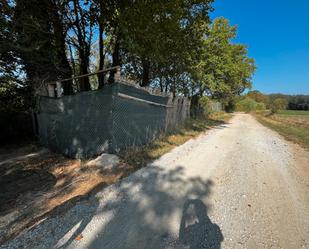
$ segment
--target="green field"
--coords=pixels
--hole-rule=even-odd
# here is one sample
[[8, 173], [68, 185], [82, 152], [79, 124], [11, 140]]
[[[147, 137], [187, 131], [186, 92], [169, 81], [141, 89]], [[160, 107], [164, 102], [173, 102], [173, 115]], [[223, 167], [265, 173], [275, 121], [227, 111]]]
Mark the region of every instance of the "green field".
[[305, 117], [309, 118], [309, 111], [305, 111], [289, 110], [285, 110], [281, 111], [277, 114], [280, 115], [290, 115], [303, 116], [307, 116]]
[[278, 113], [279, 114], [269, 115], [269, 112], [263, 112], [255, 114], [255, 116], [259, 122], [268, 127], [276, 131], [282, 135], [289, 140], [295, 142], [299, 144], [305, 148], [309, 149], [309, 111], [303, 111], [285, 110]]

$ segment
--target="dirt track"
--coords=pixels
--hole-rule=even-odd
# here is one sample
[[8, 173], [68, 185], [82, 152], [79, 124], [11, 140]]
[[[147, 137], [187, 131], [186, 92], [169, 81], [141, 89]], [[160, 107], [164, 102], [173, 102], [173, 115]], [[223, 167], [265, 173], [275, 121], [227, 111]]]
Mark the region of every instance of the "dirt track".
[[262, 126], [252, 116], [245, 114], [236, 114], [229, 124], [218, 127], [194, 140], [188, 142], [162, 157], [151, 165], [135, 173], [118, 184], [110, 186], [87, 201], [81, 202], [63, 215], [49, 218], [33, 229], [0, 248], [176, 248], [289, 248], [293, 249], [309, 247], [309, 153], [299, 147], [288, 142], [274, 132]]

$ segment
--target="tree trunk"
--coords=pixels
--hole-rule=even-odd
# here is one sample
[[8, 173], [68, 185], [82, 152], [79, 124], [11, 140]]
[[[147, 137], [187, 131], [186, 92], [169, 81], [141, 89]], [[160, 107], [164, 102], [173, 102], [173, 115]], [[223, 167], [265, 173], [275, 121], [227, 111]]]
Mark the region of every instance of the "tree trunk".
[[[88, 74], [88, 62], [86, 56], [88, 55], [83, 54], [83, 51], [80, 51], [81, 55], [80, 53], [80, 75]], [[87, 91], [91, 90], [89, 79], [89, 77], [87, 76], [79, 79], [80, 87], [80, 91]]]
[[164, 89], [163, 88], [163, 81], [161, 76], [159, 79], [160, 90], [162, 93]]
[[[117, 36], [115, 42], [114, 50], [112, 54], [112, 67], [119, 66], [120, 66], [121, 63], [120, 58], [120, 46], [119, 41]], [[108, 82], [110, 84], [111, 84], [115, 82], [115, 73], [118, 71], [115, 69], [110, 71], [110, 76]]]
[[[104, 67], [104, 62], [105, 58], [104, 53], [104, 46], [103, 33], [104, 31], [102, 23], [99, 22], [99, 66], [98, 70], [102, 70]], [[99, 89], [103, 88], [104, 84], [104, 75], [103, 73], [99, 73], [98, 75]]]
[[71, 62], [73, 75], [76, 76], [76, 66], [73, 53], [71, 46], [70, 44], [69, 46], [70, 58]]
[[193, 118], [197, 118], [199, 114], [199, 102], [200, 96], [197, 94], [196, 94], [191, 97], [190, 106], [190, 116]]
[[[57, 4], [52, 0], [50, 0], [50, 9], [49, 7], [51, 19], [53, 26], [53, 30], [55, 46], [56, 58], [57, 68], [58, 74], [62, 79], [65, 78], [71, 78], [72, 76], [72, 70], [68, 61], [66, 54], [65, 36], [63, 26], [63, 21], [59, 15], [58, 11], [59, 11]], [[63, 86], [65, 96], [73, 93], [72, 81], [66, 81]]]
[[172, 88], [173, 98], [175, 98], [176, 94], [176, 76], [173, 77]]
[[167, 78], [166, 77], [165, 84], [165, 93], [169, 92], [168, 91], [169, 82]]
[[142, 77], [142, 81], [140, 85], [140, 86], [144, 87], [149, 85], [150, 81], [150, 62], [146, 59], [142, 59], [142, 64], [143, 70]]
[[[85, 22], [85, 20], [80, 20], [79, 15], [80, 8], [79, 1], [80, 0], [73, 0], [74, 8], [74, 13], [76, 18], [77, 38], [79, 46], [79, 59], [80, 67], [79, 65], [80, 71], [80, 75], [87, 74], [88, 74], [89, 59], [90, 53], [90, 45], [86, 43], [86, 38], [82, 29], [80, 25], [83, 24], [80, 22]], [[89, 78], [87, 75], [86, 77], [80, 78], [79, 82], [80, 84], [80, 91], [87, 91], [91, 89], [90, 86]]]

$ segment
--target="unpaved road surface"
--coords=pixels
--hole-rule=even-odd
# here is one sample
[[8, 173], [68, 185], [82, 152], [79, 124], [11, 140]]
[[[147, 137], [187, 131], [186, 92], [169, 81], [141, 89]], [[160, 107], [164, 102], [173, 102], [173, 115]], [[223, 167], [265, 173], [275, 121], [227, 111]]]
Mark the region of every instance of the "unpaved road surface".
[[309, 248], [309, 153], [299, 147], [288, 142], [274, 132], [262, 126], [252, 116], [245, 114], [236, 114], [229, 123], [213, 129], [206, 134], [188, 142], [165, 155], [151, 165], [133, 174], [118, 184], [110, 186], [89, 199], [81, 202], [63, 214], [50, 217], [37, 226], [1, 247], [6, 248], [89, 248], [93, 249], [118, 248], [234, 248], [289, 248], [293, 249]]

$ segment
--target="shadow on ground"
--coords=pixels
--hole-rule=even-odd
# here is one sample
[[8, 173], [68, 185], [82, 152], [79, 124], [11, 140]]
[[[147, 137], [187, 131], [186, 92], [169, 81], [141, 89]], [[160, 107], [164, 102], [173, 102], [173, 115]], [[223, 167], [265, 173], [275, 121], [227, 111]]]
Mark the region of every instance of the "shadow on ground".
[[16, 204], [18, 196], [25, 194], [30, 191], [34, 194], [42, 191], [46, 191], [54, 186], [56, 182], [56, 178], [46, 170], [36, 170], [21, 170], [15, 171], [9, 174], [4, 176], [0, 176], [0, 187], [1, 191], [0, 196], [0, 204], [1, 202], [0, 211], [0, 215], [4, 215], [9, 212], [10, 212], [9, 207]]
[[212, 222], [208, 216], [209, 206], [207, 202], [212, 187], [214, 183], [210, 180], [199, 177], [190, 177], [186, 176], [184, 167], [180, 166], [170, 170], [157, 166], [149, 166], [142, 169], [118, 183], [96, 194], [74, 206], [67, 212], [60, 215], [51, 216], [39, 225], [13, 241], [14, 245], [21, 248], [88, 248], [92, 249], [111, 248], [202, 248], [219, 249], [223, 236], [218, 226]]
[[207, 208], [201, 200], [197, 199], [190, 199], [185, 202], [183, 209], [183, 213], [180, 225], [179, 235], [179, 239], [183, 244], [188, 245], [190, 249], [208, 248], [219, 249], [222, 241], [223, 241], [223, 236], [219, 227], [219, 226], [211, 222], [211, 221], [207, 214]]
[[[124, 184], [117, 184], [117, 198], [100, 201], [100, 194], [94, 196], [99, 190], [136, 170], [141, 166], [127, 169], [122, 168], [115, 172], [99, 171], [94, 173], [105, 177], [103, 180], [104, 184], [94, 184], [95, 188], [91, 188], [84, 194], [71, 196], [65, 201], [46, 208], [47, 199], [60, 199], [75, 191], [77, 187], [84, 179], [76, 179], [79, 173], [87, 173], [88, 169], [82, 168], [77, 164], [67, 173], [56, 177], [50, 173], [57, 172], [59, 164], [66, 171], [71, 164], [67, 164], [63, 158], [53, 157], [43, 159], [39, 154], [33, 158], [15, 160], [18, 167], [12, 171], [5, 165], [12, 165], [12, 162], [3, 164], [0, 170], [0, 187], [5, 190], [0, 193], [1, 206], [0, 211], [0, 244], [15, 236], [26, 227], [32, 226], [42, 222], [33, 229], [44, 229], [43, 234], [49, 238], [47, 243], [44, 238], [37, 238], [36, 242], [32, 241], [34, 248], [41, 248], [40, 243], [47, 244], [46, 248], [54, 247], [59, 248], [75, 247], [78, 238], [82, 241], [86, 240], [81, 235], [94, 215], [102, 213], [102, 218], [112, 211], [113, 215], [109, 222], [103, 221], [101, 230], [96, 230], [98, 236], [86, 245], [91, 248], [102, 248], [101, 244], [106, 247], [117, 248], [123, 248], [123, 243], [128, 244], [128, 248], [136, 248], [136, 244], [140, 248], [157, 248], [158, 243], [169, 243], [189, 246], [195, 248], [196, 239], [203, 243], [203, 238], [211, 237], [217, 229], [215, 224], [211, 223], [207, 215], [208, 208], [207, 199], [213, 182], [197, 177], [188, 178], [184, 174], [185, 168], [180, 166], [172, 170], [167, 170], [162, 167], [150, 166], [139, 171], [137, 176], [132, 175], [123, 180]], [[183, 206], [189, 199], [192, 203], [188, 206], [192, 206], [196, 213], [197, 225], [186, 223], [185, 234], [190, 234], [190, 230], [202, 230], [190, 240], [189, 235], [183, 237], [178, 234], [179, 227], [182, 219]], [[221, 121], [211, 120], [211, 124], [216, 128], [221, 129], [225, 128], [227, 123]], [[118, 239], [113, 238], [117, 232], [120, 223], [121, 227], [125, 220], [127, 225], [123, 227], [125, 233], [118, 235]], [[211, 239], [216, 241], [210, 248], [220, 248], [221, 236]], [[197, 131], [205, 130], [205, 124], [200, 127], [201, 123], [196, 123], [192, 130]], [[49, 225], [56, 220], [60, 223], [54, 227]], [[200, 204], [196, 204], [199, 200], [205, 206], [202, 210]], [[21, 248], [28, 248], [31, 246], [25, 246], [21, 243]], [[69, 218], [62, 221], [61, 216]], [[134, 193], [134, 189], [138, 189], [138, 194]], [[25, 203], [24, 199], [33, 201]], [[33, 168], [29, 168], [28, 160]], [[206, 215], [201, 215], [201, 209]], [[172, 225], [174, 232], [170, 233]], [[147, 235], [153, 233], [153, 238]], [[169, 220], [173, 217], [173, 222]]]
[[100, 190], [107, 185], [107, 181], [101, 180], [101, 174], [107, 179], [113, 179], [118, 177], [118, 172], [92, 172], [91, 170], [98, 170], [93, 167], [86, 172], [82, 171], [80, 165], [76, 160], [70, 160], [60, 155], [46, 151], [43, 153], [35, 151], [30, 151], [26, 150], [19, 153], [10, 153], [10, 158], [0, 155], [5, 159], [0, 162], [0, 244], [17, 235], [25, 229], [34, 225], [47, 217], [64, 212], [73, 206], [79, 201]]

